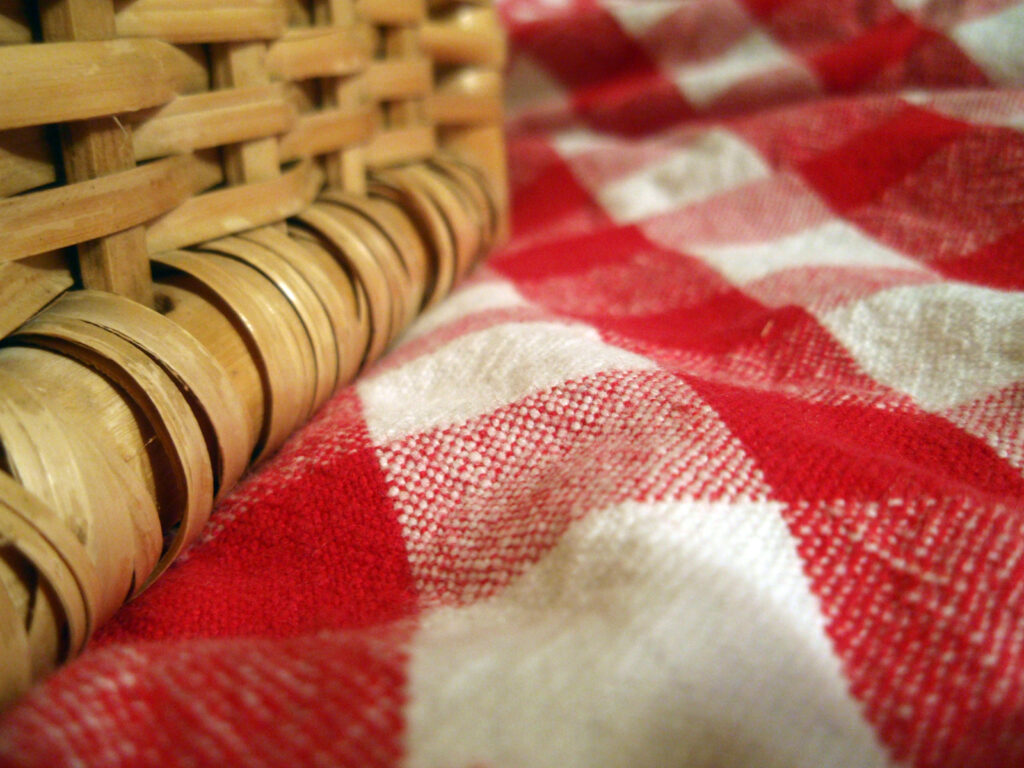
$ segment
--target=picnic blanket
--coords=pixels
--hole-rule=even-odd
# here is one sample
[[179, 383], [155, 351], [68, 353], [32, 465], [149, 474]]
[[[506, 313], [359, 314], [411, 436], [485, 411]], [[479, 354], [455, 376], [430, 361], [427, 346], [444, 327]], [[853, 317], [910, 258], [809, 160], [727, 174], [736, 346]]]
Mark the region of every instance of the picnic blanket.
[[918, 766], [1024, 766], [1024, 203], [1024, 3], [992, 0], [509, 0], [500, 6], [512, 43], [507, 102], [514, 227], [512, 240], [446, 302], [424, 316], [386, 358], [338, 396], [219, 506], [201, 540], [148, 592], [125, 608], [82, 655], [0, 718], [0, 764], [23, 766], [581, 766]]

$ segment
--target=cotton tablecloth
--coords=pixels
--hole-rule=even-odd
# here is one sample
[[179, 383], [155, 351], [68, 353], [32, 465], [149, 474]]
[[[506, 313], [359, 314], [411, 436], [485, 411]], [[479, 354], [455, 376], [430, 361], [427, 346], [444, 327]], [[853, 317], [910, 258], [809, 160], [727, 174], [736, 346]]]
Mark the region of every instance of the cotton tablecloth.
[[508, 0], [499, 7], [510, 33], [508, 127], [514, 227], [512, 240], [447, 301], [422, 318], [387, 357], [337, 397], [221, 504], [198, 545], [97, 637], [89, 650], [0, 718], [0, 764], [35, 766], [559, 766], [918, 766], [1024, 766], [1024, 89], [1024, 4], [1005, 0]]

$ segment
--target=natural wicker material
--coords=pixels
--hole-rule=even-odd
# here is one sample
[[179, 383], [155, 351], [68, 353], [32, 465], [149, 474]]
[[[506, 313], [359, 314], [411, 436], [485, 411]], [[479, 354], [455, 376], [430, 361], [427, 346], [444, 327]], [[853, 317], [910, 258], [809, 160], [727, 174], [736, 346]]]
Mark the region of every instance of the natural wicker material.
[[335, 390], [381, 353], [422, 308], [435, 302], [507, 231], [500, 73], [505, 49], [494, 11], [485, 3], [406, 0], [56, 0], [36, 4], [1, 0], [0, 10], [0, 367], [0, 703], [81, 649], [97, 625], [154, 579], [199, 532], [216, 497], [230, 489], [250, 462], [270, 453]]

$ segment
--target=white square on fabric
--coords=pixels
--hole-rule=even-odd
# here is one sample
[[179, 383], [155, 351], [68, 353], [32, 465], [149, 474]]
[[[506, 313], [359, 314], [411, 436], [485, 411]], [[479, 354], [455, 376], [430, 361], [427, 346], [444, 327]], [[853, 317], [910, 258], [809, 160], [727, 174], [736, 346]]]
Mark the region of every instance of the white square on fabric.
[[630, 502], [591, 511], [509, 587], [491, 599], [425, 612], [410, 650], [407, 765], [413, 768], [442, 765], [621, 766], [660, 768], [667, 766], [852, 766], [880, 768], [891, 764], [853, 699], [826, 631], [825, 621], [778, 503], [740, 500], [731, 503], [673, 502], [654, 504]]
[[526, 56], [520, 55], [515, 58], [510, 66], [506, 81], [505, 101], [509, 116], [513, 118], [522, 113], [538, 109], [565, 109], [569, 103], [566, 89], [542, 67]]
[[691, 245], [686, 249], [711, 265], [735, 284], [744, 284], [787, 269], [818, 266], [849, 266], [871, 268], [884, 268], [923, 271], [922, 265], [862, 233], [852, 225], [838, 219], [782, 238], [762, 242], [731, 245]]
[[559, 131], [550, 135], [550, 141], [561, 157], [567, 159], [598, 150], [614, 151], [617, 146], [621, 146], [625, 143], [616, 137], [596, 132], [584, 127], [578, 126]]
[[971, 90], [967, 91], [932, 92], [918, 91], [904, 93], [901, 97], [909, 103], [976, 125], [1007, 127], [1019, 131], [1024, 131], [1024, 95], [1018, 91], [1004, 90], [991, 90], [985, 91]]
[[769, 175], [770, 170], [757, 151], [734, 134], [722, 129], [715, 129], [701, 135], [689, 144], [630, 175], [602, 187], [596, 194], [612, 218], [623, 223], [638, 221], [685, 206]]
[[539, 321], [501, 324], [481, 331], [466, 334], [431, 352], [394, 369], [361, 379], [357, 385], [369, 431], [375, 442], [380, 444], [425, 430], [458, 424], [534, 393], [563, 382], [610, 370], [649, 370], [657, 367], [651, 360], [603, 342], [596, 330], [588, 326]]
[[1021, 42], [1024, 38], [1024, 5], [1014, 5], [1003, 10], [956, 26], [950, 33], [953, 38], [975, 63], [979, 65], [987, 75], [997, 82], [1015, 84], [1024, 79], [1024, 46]]
[[962, 283], [930, 283], [889, 289], [826, 313], [821, 320], [867, 372], [877, 380], [911, 396], [923, 408], [934, 412], [962, 404], [1024, 379], [1024, 294], [1000, 291]]
[[512, 283], [501, 280], [486, 280], [475, 284], [463, 287], [421, 315], [402, 335], [403, 343], [425, 335], [468, 316], [496, 310], [530, 306], [529, 302], [521, 295]]
[[602, 0], [602, 5], [616, 20], [625, 31], [636, 37], [641, 37], [649, 30], [678, 10], [681, 5], [679, 0]]
[[736, 85], [753, 76], [783, 68], [793, 68], [806, 69], [799, 61], [769, 35], [759, 30], [754, 30], [720, 56], [710, 61], [685, 66], [677, 71], [674, 79], [690, 103], [699, 108], [708, 106]]
[[891, 0], [892, 4], [893, 5], [900, 10], [909, 13], [919, 11], [927, 7], [933, 0]]

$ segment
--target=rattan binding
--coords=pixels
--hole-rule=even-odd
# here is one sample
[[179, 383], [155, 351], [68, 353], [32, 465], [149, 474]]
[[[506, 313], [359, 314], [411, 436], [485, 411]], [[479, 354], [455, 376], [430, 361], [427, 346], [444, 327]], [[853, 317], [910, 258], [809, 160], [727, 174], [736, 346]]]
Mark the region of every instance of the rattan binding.
[[494, 8], [485, 0], [0, 0], [0, 703], [12, 701], [37, 679], [82, 650], [94, 630], [161, 573], [201, 530], [213, 506], [252, 463], [270, 454], [336, 390], [382, 354], [420, 310], [439, 301], [508, 231], [501, 102], [505, 44]]

